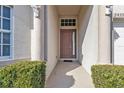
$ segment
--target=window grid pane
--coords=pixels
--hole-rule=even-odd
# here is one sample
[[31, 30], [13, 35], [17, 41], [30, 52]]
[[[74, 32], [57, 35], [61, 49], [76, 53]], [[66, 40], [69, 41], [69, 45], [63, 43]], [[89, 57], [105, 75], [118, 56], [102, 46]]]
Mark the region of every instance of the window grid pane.
[[11, 18], [10, 17], [10, 8], [5, 6], [3, 6], [3, 17]]
[[10, 20], [6, 19], [3, 18], [3, 29], [8, 30], [10, 30]]
[[61, 22], [64, 22], [64, 19], [61, 19]]
[[3, 44], [10, 44], [10, 33], [3, 33]]
[[64, 26], [64, 23], [61, 23], [61, 26]]
[[3, 45], [3, 56], [10, 56], [10, 45]]

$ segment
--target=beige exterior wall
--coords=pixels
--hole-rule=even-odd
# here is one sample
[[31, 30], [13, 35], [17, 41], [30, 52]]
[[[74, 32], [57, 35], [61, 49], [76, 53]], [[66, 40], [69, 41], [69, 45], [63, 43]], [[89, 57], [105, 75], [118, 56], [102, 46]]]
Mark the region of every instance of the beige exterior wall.
[[101, 5], [103, 6], [99, 6], [98, 13], [99, 11], [99, 18], [98, 16], [99, 23], [98, 27], [99, 25], [99, 36], [98, 34], [99, 38], [98, 46], [99, 44], [98, 50], [99, 48], [98, 52], [99, 58], [98, 60], [99, 64], [110, 64], [111, 60], [111, 51], [110, 53], [111, 49], [110, 51], [111, 46], [110, 43], [111, 45], [110, 38], [111, 40], [110, 36], [110, 32], [111, 34], [110, 29], [111, 31], [110, 26], [110, 19], [111, 21], [110, 16], [106, 15], [107, 12], [106, 11], [107, 9], [105, 5]]
[[32, 6], [33, 14], [33, 29], [31, 31], [31, 58], [32, 62], [34, 60], [43, 60], [44, 58], [44, 6], [34, 6], [36, 7]]
[[48, 46], [48, 51], [47, 49], [48, 53], [47, 65], [46, 72], [46, 78], [48, 78], [51, 73], [56, 65], [58, 56], [58, 44], [59, 46], [58, 41], [59, 39], [58, 38], [59, 34], [58, 17], [57, 11], [55, 6], [47, 6], [47, 14], [48, 12], [47, 17], [48, 18], [47, 21], [48, 19], [47, 24], [48, 38], [48, 42], [47, 40]]
[[89, 74], [91, 73], [91, 67], [92, 65], [97, 63], [98, 59], [98, 6], [84, 6], [86, 7], [82, 7], [80, 11], [79, 18], [79, 61]]
[[31, 28], [32, 30], [31, 24], [33, 19], [32, 14], [34, 12], [30, 11], [32, 10], [30, 6], [24, 5], [18, 5], [14, 6], [13, 11], [14, 22], [13, 20], [14, 28], [14, 30], [13, 28], [14, 32], [14, 60], [21, 59], [30, 59], [31, 53]]

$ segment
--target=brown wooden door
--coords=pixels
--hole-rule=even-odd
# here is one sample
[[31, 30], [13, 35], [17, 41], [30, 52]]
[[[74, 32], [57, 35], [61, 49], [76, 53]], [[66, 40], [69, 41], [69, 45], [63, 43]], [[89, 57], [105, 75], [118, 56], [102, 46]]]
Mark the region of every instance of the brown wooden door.
[[60, 58], [75, 58], [76, 56], [76, 34], [75, 29], [61, 29], [60, 32]]

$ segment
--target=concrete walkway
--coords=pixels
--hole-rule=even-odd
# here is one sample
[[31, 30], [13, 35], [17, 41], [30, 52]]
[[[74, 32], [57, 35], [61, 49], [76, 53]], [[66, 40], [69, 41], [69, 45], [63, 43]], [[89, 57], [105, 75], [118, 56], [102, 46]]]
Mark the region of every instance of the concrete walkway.
[[46, 88], [93, 88], [93, 86], [91, 78], [89, 74], [85, 71], [81, 65], [76, 62], [58, 62], [58, 63], [54, 70], [49, 78], [46, 83]]

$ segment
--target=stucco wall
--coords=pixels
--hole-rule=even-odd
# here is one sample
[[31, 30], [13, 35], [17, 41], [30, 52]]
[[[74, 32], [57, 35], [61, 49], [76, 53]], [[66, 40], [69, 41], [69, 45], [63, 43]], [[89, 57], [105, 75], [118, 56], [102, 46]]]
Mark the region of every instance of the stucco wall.
[[91, 65], [95, 64], [96, 62], [97, 64], [98, 56], [98, 6], [85, 6], [81, 8], [79, 16], [79, 61], [85, 69], [90, 75], [91, 72]]
[[44, 26], [46, 19], [44, 17], [44, 5], [41, 5], [40, 13], [41, 25], [41, 59], [44, 59], [44, 52], [46, 52], [44, 47], [47, 47], [43, 44], [45, 44], [46, 40], [43, 39], [45, 39], [48, 37], [45, 38], [45, 34], [44, 29], [45, 31]]
[[58, 31], [59, 33], [58, 26], [59, 28], [58, 23], [58, 16], [57, 11], [55, 6], [47, 6], [47, 14], [48, 12], [47, 17], [48, 18], [47, 21], [48, 19], [47, 23], [47, 27], [48, 35], [47, 33], [48, 39], [47, 43], [48, 47], [48, 51], [47, 49], [48, 53], [47, 64], [46, 73], [46, 77], [47, 79], [56, 65], [57, 61], [58, 49]]
[[14, 60], [21, 59], [30, 59], [31, 53], [31, 30], [30, 32], [31, 28], [31, 23], [33, 23], [32, 20], [33, 17], [31, 17], [33, 12], [31, 11], [31, 7], [26, 5], [16, 5], [15, 7], [14, 5], [13, 11], [13, 15], [14, 19], [13, 24], [14, 22]]

